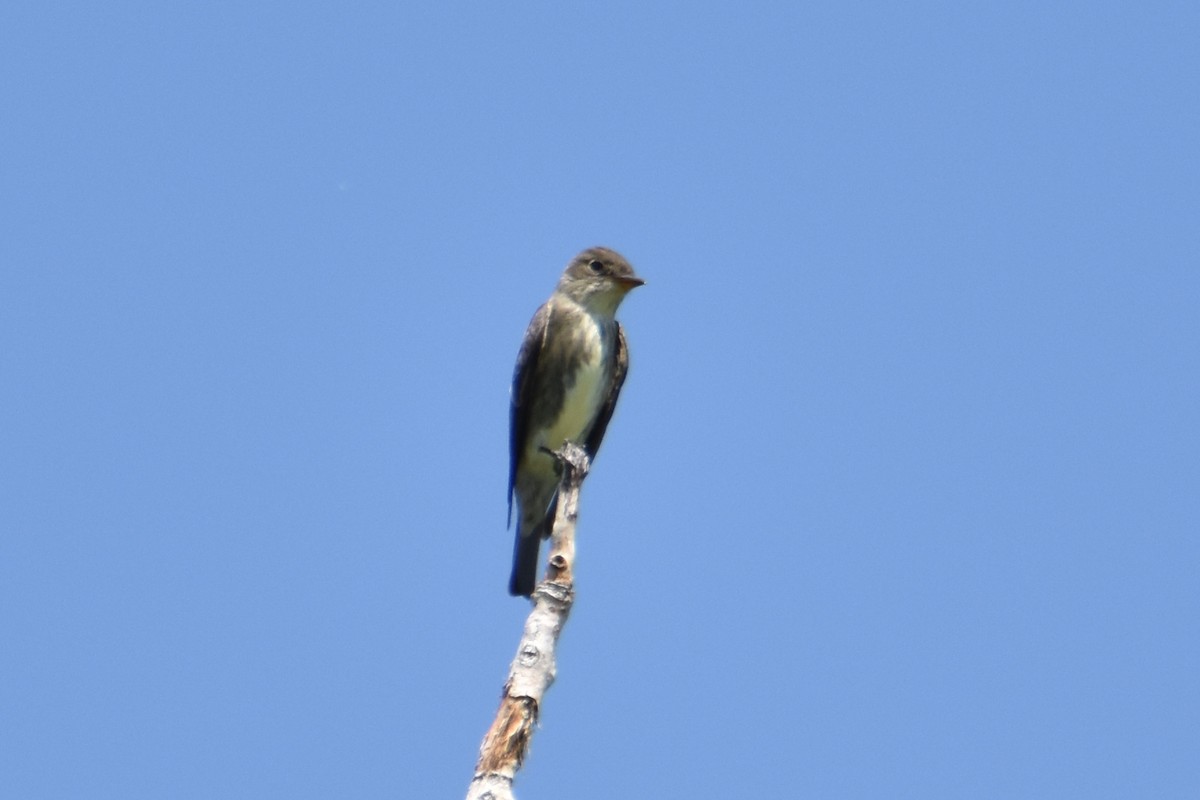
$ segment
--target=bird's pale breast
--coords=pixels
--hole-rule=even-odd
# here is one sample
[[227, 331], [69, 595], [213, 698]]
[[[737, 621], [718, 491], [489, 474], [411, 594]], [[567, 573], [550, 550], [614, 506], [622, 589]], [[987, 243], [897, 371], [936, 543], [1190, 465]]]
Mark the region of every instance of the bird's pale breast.
[[575, 330], [576, 342], [580, 356], [573, 384], [566, 390], [562, 411], [555, 422], [546, 431], [539, 444], [553, 450], [558, 449], [567, 439], [580, 444], [593, 423], [606, 391], [607, 372], [606, 366], [607, 346], [601, 328], [590, 315], [585, 314]]

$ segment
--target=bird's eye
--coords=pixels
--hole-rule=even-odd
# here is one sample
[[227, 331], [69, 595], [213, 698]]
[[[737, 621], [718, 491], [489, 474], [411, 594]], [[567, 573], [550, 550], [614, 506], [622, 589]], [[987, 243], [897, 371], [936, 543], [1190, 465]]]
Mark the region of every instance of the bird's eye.
[[603, 263], [598, 260], [591, 260], [588, 265], [589, 269], [594, 273], [598, 274], [603, 271]]

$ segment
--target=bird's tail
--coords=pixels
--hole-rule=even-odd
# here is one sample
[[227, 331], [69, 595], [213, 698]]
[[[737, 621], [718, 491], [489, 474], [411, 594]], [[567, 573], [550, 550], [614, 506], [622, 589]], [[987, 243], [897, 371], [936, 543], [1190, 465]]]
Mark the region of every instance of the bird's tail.
[[[530, 597], [536, 585], [540, 545], [541, 540], [551, 538], [557, 507], [557, 492], [551, 496], [549, 503], [540, 519], [533, 516], [525, 517], [523, 505], [514, 546], [513, 564], [509, 587], [510, 595]], [[537, 503], [533, 507], [541, 507]]]
[[510, 595], [530, 597], [536, 584], [540, 545], [544, 524], [540, 524], [527, 532], [519, 528], [515, 540], [512, 570], [509, 587]]

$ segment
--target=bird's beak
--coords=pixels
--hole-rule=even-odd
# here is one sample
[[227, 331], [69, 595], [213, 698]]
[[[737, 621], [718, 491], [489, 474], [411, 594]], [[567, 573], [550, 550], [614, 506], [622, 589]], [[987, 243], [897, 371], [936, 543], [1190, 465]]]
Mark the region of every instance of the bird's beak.
[[629, 276], [630, 277], [622, 276], [616, 278], [616, 280], [621, 287], [627, 292], [637, 287], [644, 285], [645, 281], [641, 278]]

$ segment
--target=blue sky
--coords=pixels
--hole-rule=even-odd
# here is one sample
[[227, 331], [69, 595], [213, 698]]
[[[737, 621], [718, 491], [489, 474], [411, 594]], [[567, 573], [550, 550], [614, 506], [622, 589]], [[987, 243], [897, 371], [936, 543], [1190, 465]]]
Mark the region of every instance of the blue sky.
[[1193, 3], [480, 4], [12, 3], [0, 13], [0, 641], [0, 785], [17, 798], [200, 798], [455, 797], [464, 793], [527, 609], [505, 592], [512, 541], [505, 520], [508, 380], [524, 326], [574, 252], [597, 243], [620, 249], [648, 281], [621, 308], [632, 351], [632, 373], [581, 503], [577, 604], [561, 643], [559, 674], [517, 791], [520, 797], [1179, 798], [1200, 796], [1200, 411], [1200, 97], [1200, 14]]

